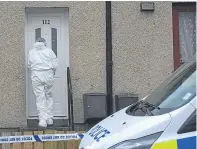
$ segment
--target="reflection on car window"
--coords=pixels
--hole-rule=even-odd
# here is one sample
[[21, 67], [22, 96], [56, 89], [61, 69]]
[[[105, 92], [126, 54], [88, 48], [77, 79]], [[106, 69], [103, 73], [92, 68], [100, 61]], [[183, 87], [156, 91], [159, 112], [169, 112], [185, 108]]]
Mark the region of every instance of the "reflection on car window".
[[151, 112], [155, 114], [153, 115], [158, 115], [166, 113], [178, 108], [186, 104], [192, 100], [196, 95], [196, 62], [194, 58], [193, 60], [188, 63], [184, 65], [178, 70], [176, 71], [150, 94], [145, 100], [147, 102], [156, 106], [160, 106], [160, 110], [155, 109]]
[[[169, 77], [161, 84], [148, 96], [144, 99], [145, 102], [149, 104], [154, 105], [154, 107], [158, 107], [160, 108], [156, 108], [148, 107], [148, 109], [154, 116], [164, 114], [172, 111], [188, 103], [193, 99], [195, 98], [196, 94], [196, 57], [195, 57], [190, 61], [188, 62], [183, 65], [178, 69]], [[126, 113], [130, 115], [141, 116], [149, 116], [147, 113], [140, 109], [137, 103], [135, 104], [130, 106], [126, 111]], [[133, 113], [134, 108], [135, 112]]]
[[[179, 87], [175, 86], [176, 87], [174, 91], [158, 106], [161, 108], [176, 108], [181, 106], [189, 102], [196, 94], [196, 71], [195, 71], [185, 80], [179, 80], [181, 81], [177, 83]], [[183, 79], [185, 79], [184, 77]]]

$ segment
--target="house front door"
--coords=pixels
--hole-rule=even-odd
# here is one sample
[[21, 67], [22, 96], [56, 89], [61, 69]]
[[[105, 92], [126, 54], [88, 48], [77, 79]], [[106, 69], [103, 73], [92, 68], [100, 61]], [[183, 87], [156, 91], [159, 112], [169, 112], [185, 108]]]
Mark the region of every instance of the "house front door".
[[[67, 67], [69, 66], [68, 40], [68, 14], [67, 9], [45, 8], [38, 9], [34, 8], [26, 10], [26, 20], [27, 18], [26, 25], [26, 57], [28, 56], [28, 52], [32, 49], [36, 39], [40, 37], [44, 38], [46, 41], [47, 47], [53, 50], [57, 57], [59, 61], [59, 66], [56, 71], [54, 85], [52, 91], [54, 96], [53, 115], [56, 117], [61, 117], [68, 118], [68, 112], [67, 85]], [[26, 77], [27, 78], [26, 82], [27, 82], [26, 86], [27, 90], [26, 89], [27, 94], [26, 98], [27, 102], [27, 114], [28, 118], [33, 117], [37, 117], [36, 100], [35, 96], [33, 92], [32, 87], [30, 76], [30, 70], [27, 70]]]

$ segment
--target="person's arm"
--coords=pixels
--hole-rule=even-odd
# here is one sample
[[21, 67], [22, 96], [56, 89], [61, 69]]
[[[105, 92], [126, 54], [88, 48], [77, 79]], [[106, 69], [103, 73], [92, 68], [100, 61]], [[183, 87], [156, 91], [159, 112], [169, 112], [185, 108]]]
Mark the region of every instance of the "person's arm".
[[52, 49], [50, 53], [52, 66], [54, 68], [52, 68], [54, 72], [55, 72], [59, 64], [58, 65], [59, 62], [54, 52], [53, 53]]

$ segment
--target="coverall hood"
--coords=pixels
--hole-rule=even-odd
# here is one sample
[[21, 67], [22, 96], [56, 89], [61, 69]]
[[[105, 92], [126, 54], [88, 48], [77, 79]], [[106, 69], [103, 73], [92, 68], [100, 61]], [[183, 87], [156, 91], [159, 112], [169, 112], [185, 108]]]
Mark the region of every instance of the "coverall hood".
[[37, 50], [43, 50], [41, 49], [45, 48], [45, 44], [42, 42], [37, 42], [35, 43], [34, 44], [34, 48]]

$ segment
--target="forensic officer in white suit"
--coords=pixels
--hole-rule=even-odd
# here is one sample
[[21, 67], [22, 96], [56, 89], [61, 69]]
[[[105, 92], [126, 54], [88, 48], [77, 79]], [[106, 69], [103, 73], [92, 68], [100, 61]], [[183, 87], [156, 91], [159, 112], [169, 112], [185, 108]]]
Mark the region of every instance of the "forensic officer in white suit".
[[28, 59], [28, 67], [31, 71], [31, 77], [33, 89], [33, 91], [36, 97], [36, 103], [39, 119], [39, 126], [42, 127], [47, 127], [47, 125], [52, 125], [53, 123], [53, 116], [52, 112], [53, 102], [53, 98], [52, 89], [54, 81], [54, 77], [56, 70], [58, 66], [58, 60], [54, 52], [50, 49], [46, 47], [46, 42], [44, 38], [38, 38], [34, 44], [34, 48], [29, 52]]

